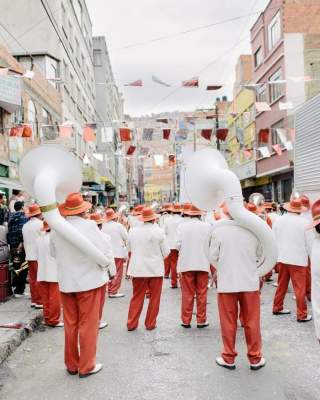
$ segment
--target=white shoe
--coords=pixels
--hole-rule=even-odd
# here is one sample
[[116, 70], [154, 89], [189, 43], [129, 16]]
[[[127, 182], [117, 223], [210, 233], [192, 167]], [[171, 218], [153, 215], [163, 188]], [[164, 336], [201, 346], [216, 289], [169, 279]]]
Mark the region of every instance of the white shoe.
[[59, 323], [54, 326], [56, 327], [64, 327], [64, 323], [63, 322], [59, 322]]
[[226, 362], [225, 361], [222, 357], [217, 357], [216, 360], [216, 364], [227, 369], [234, 370], [236, 367], [234, 363], [233, 364], [229, 364]]
[[304, 322], [308, 322], [312, 320], [312, 315], [307, 315], [307, 317], [303, 319], [297, 319], [297, 322], [303, 323]]
[[35, 309], [43, 309], [43, 305], [37, 304], [34, 305]]
[[278, 311], [272, 313], [275, 315], [286, 315], [291, 314], [291, 311], [287, 309], [285, 309]]
[[94, 374], [96, 374], [102, 370], [103, 366], [103, 364], [100, 363], [96, 364], [96, 365], [93, 370], [88, 373], [84, 374], [79, 374], [79, 378], [85, 378], [90, 376]]
[[109, 298], [120, 298], [125, 297], [125, 294], [119, 293], [115, 293], [117, 294], [109, 294]]
[[271, 286], [278, 287], [278, 283], [276, 282], [275, 282], [271, 284], [273, 285]]
[[99, 325], [99, 329], [103, 329], [107, 327], [108, 325], [109, 324], [105, 321], [100, 321]]
[[260, 369], [264, 367], [266, 364], [266, 360], [263, 358], [261, 358], [260, 362], [256, 364], [250, 364], [250, 368], [251, 370], [255, 370], [255, 371]]
[[294, 294], [292, 297], [293, 300], [296, 300], [296, 296]]
[[29, 295], [23, 294], [14, 294], [14, 298], [27, 298], [28, 296]]

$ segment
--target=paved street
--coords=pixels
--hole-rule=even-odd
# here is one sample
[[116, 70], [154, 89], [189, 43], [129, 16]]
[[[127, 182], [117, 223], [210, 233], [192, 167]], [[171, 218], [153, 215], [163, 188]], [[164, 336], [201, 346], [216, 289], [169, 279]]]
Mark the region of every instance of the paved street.
[[[1, 399], [51, 400], [56, 399], [103, 400], [145, 400], [179, 399], [192, 400], [222, 399], [297, 400], [316, 400], [320, 398], [320, 367], [319, 346], [314, 337], [313, 324], [299, 324], [294, 321], [294, 315], [278, 317], [272, 316], [270, 311], [272, 298], [275, 288], [270, 285], [264, 288], [262, 311], [264, 350], [267, 366], [262, 370], [255, 372], [249, 371], [242, 331], [239, 327], [237, 370], [227, 371], [216, 366], [214, 361], [221, 346], [214, 289], [210, 289], [209, 304], [210, 329], [200, 330], [196, 329], [184, 330], [179, 325], [179, 306], [180, 292], [169, 288], [166, 280], [157, 331], [146, 332], [142, 326], [137, 331], [130, 333], [126, 331], [125, 326], [131, 283], [125, 282], [126, 298], [108, 300], [105, 310], [105, 316], [109, 322], [109, 327], [101, 332], [98, 355], [98, 360], [104, 363], [104, 370], [96, 376], [83, 380], [67, 375], [64, 370], [63, 357], [63, 331], [56, 328], [37, 332], [27, 339], [0, 369]], [[295, 310], [290, 294], [288, 304], [291, 310]]]

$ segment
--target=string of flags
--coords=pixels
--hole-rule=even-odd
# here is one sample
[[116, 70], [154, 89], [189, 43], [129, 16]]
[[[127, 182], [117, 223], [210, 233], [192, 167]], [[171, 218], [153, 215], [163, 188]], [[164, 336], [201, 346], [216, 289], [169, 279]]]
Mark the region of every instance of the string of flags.
[[[192, 77], [192, 78], [185, 80], [181, 82], [180, 87], [191, 88], [199, 88], [200, 86], [199, 77]], [[155, 83], [161, 86], [168, 87], [172, 87], [174, 86], [170, 84], [161, 79], [154, 75], [152, 75], [151, 80]], [[144, 83], [142, 79], [138, 79], [131, 82], [125, 84], [124, 86], [135, 87], [145, 87]], [[212, 84], [209, 84], [205, 86], [207, 91], [212, 91], [222, 89], [223, 85]]]

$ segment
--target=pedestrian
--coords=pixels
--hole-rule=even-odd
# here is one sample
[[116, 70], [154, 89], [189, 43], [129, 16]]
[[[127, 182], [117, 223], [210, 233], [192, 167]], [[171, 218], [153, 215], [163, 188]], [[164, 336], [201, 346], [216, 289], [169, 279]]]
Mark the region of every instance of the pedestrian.
[[157, 317], [159, 312], [164, 270], [164, 259], [168, 256], [170, 251], [163, 231], [155, 222], [159, 217], [151, 208], [144, 208], [141, 216], [141, 220], [144, 224], [130, 230], [129, 235], [128, 247], [131, 252], [131, 257], [128, 269], [128, 275], [132, 276], [133, 294], [130, 303], [128, 315], [127, 328], [130, 331], [137, 329], [141, 312], [142, 312], [146, 290], [149, 288], [150, 296], [148, 308], [145, 320], [145, 326], [147, 330], [152, 330], [156, 328]]
[[[167, 219], [168, 221], [171, 217], [171, 212], [172, 204], [170, 203], [164, 203], [161, 210], [161, 216], [159, 220], [159, 225], [164, 231], [165, 229]], [[165, 279], [169, 279], [170, 271], [170, 258], [169, 256], [164, 260], [165, 270], [164, 277]]]
[[[106, 247], [104, 253], [106, 253], [111, 257], [113, 257], [113, 251], [112, 247], [111, 238], [107, 233], [103, 232], [102, 228], [105, 221], [105, 218], [98, 212], [96, 212], [90, 215], [90, 219], [94, 221], [103, 235], [106, 242]], [[101, 286], [101, 299], [99, 316], [99, 329], [103, 329], [107, 327], [108, 323], [102, 319], [103, 317], [103, 311], [105, 303], [106, 295], [106, 294], [109, 290], [109, 287], [112, 281], [111, 279], [107, 284], [106, 282], [104, 289]]]
[[296, 299], [297, 313], [297, 322], [307, 322], [311, 320], [312, 316], [308, 314], [306, 299], [306, 279], [309, 253], [310, 251], [306, 229], [309, 222], [300, 215], [305, 210], [299, 198], [293, 198], [290, 203], [284, 203], [284, 208], [287, 212], [278, 219], [275, 224], [273, 229], [278, 247], [278, 266], [279, 270], [278, 281], [278, 286], [275, 295], [273, 305], [273, 315], [280, 315], [291, 314], [290, 310], [284, 308], [284, 301], [288, 288], [289, 282], [291, 279]]
[[9, 202], [9, 210], [11, 213], [15, 212], [14, 204], [18, 201], [20, 202], [24, 202], [25, 201], [25, 197], [23, 191], [19, 190], [13, 189], [13, 194], [10, 199]]
[[[301, 214], [302, 217], [306, 219], [310, 224], [312, 221], [311, 206], [310, 199], [305, 195], [301, 195], [301, 200], [303, 207], [307, 210]], [[306, 296], [308, 301], [311, 301], [311, 289], [312, 285], [311, 278], [311, 272], [310, 259], [309, 257], [306, 273]], [[311, 246], [312, 248], [312, 243]]]
[[51, 236], [51, 255], [56, 258], [58, 269], [58, 278], [62, 301], [65, 329], [65, 363], [68, 373], [72, 375], [78, 375], [81, 379], [101, 371], [104, 365], [96, 362], [96, 351], [99, 328], [101, 300], [105, 286], [108, 281], [108, 266], [113, 266], [113, 258], [110, 254], [112, 249], [106, 249], [106, 239], [95, 223], [87, 218], [87, 212], [91, 209], [92, 204], [84, 200], [80, 193], [70, 193], [65, 201], [59, 208], [60, 212], [71, 225], [106, 255], [108, 262], [107, 266], [98, 265], [63, 237], [54, 231]]
[[36, 239], [40, 236], [41, 230], [43, 226], [42, 217], [41, 211], [39, 205], [35, 204], [31, 204], [28, 208], [27, 214], [26, 214], [29, 220], [22, 228], [24, 247], [29, 268], [29, 281], [31, 297], [31, 307], [35, 307], [37, 309], [42, 309], [43, 307], [39, 287], [37, 280], [37, 271], [38, 267], [37, 256], [37, 248]]
[[177, 266], [178, 256], [179, 255], [177, 247], [177, 233], [179, 224], [182, 222], [181, 212], [182, 210], [180, 204], [173, 204], [172, 209], [171, 207], [172, 216], [166, 220], [165, 227], [165, 233], [170, 250], [169, 259], [169, 267], [171, 280], [171, 284], [170, 288], [174, 289], [178, 288]]
[[217, 298], [221, 329], [221, 334], [224, 347], [220, 357], [216, 357], [216, 363], [220, 366], [229, 369], [236, 369], [235, 360], [237, 356], [235, 344], [236, 343], [237, 323], [240, 309], [247, 347], [247, 354], [251, 370], [257, 370], [265, 366], [266, 362], [262, 355], [261, 331], [260, 326], [260, 297], [257, 261], [262, 256], [262, 249], [256, 237], [244, 227], [232, 222], [232, 218], [229, 213], [226, 205], [223, 204], [223, 214], [230, 220], [218, 222], [213, 229], [210, 248], [210, 258], [217, 269]]
[[144, 207], [143, 205], [137, 205], [132, 211], [130, 215], [128, 216], [128, 220], [129, 230], [134, 227], [143, 225], [143, 222], [138, 218], [141, 214]]
[[7, 199], [5, 194], [1, 192], [0, 193], [0, 225], [3, 225], [8, 223], [10, 214], [9, 209], [7, 205]]
[[189, 218], [186, 222], [180, 224], [178, 228], [177, 241], [177, 248], [179, 252], [177, 270], [180, 275], [180, 281], [182, 294], [181, 317], [182, 322], [181, 326], [185, 328], [191, 328], [191, 323], [195, 297], [196, 295], [197, 315], [197, 328], [204, 328], [210, 325], [207, 320], [207, 299], [208, 283], [210, 268], [209, 253], [211, 226], [207, 223], [201, 221], [202, 211], [191, 204], [189, 209], [184, 211]]
[[126, 296], [119, 292], [121, 285], [123, 276], [124, 264], [128, 256], [127, 246], [128, 240], [128, 234], [126, 230], [123, 225], [116, 221], [119, 215], [112, 209], [106, 209], [105, 221], [102, 227], [102, 231], [107, 234], [108, 234], [111, 240], [116, 269], [116, 275], [110, 283], [109, 282], [108, 294], [110, 298], [120, 298]]
[[37, 276], [38, 287], [39, 289], [43, 305], [44, 324], [51, 327], [62, 327], [65, 325], [61, 321], [61, 300], [58, 279], [57, 264], [55, 259], [51, 256], [50, 249], [50, 239], [51, 231], [49, 225], [44, 221], [40, 236], [36, 239], [38, 267]]
[[24, 211], [24, 203], [20, 201], [16, 201], [14, 205], [14, 212], [10, 216], [8, 224], [7, 242], [10, 247], [10, 253], [11, 263], [13, 268], [13, 272], [12, 285], [14, 297], [21, 297], [26, 296], [25, 291], [26, 284], [26, 280], [28, 273], [27, 263], [25, 266], [25, 252], [23, 242], [22, 228], [28, 221]]
[[311, 292], [312, 306], [313, 317], [314, 321], [316, 337], [320, 344], [320, 200], [318, 200], [313, 203], [311, 210], [313, 222], [307, 227], [310, 229], [314, 228], [315, 237], [312, 244], [311, 259], [311, 276], [312, 288]]

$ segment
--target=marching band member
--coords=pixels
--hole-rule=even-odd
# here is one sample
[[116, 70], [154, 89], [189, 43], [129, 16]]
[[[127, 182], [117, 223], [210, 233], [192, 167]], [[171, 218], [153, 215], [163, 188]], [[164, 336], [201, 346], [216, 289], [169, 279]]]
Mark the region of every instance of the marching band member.
[[316, 336], [320, 344], [320, 200], [317, 200], [313, 205], [311, 210], [312, 214], [313, 221], [308, 228], [315, 228], [315, 237], [312, 244], [311, 261], [312, 288], [311, 292], [313, 317], [315, 326]]
[[29, 219], [29, 221], [23, 226], [22, 231], [26, 256], [26, 260], [28, 261], [29, 271], [29, 281], [31, 297], [31, 306], [39, 309], [43, 308], [42, 303], [39, 287], [37, 280], [37, 272], [38, 268], [37, 255], [37, 249], [36, 240], [40, 235], [42, 227], [43, 227], [42, 218], [40, 207], [36, 204], [30, 205], [26, 214]]
[[165, 228], [165, 232], [170, 250], [169, 259], [169, 263], [171, 279], [171, 285], [170, 287], [174, 289], [178, 287], [177, 271], [178, 251], [176, 246], [177, 240], [177, 232], [179, 224], [182, 222], [181, 212], [181, 208], [180, 204], [173, 204], [171, 211], [172, 213], [172, 217], [166, 220]]
[[37, 279], [43, 305], [43, 310], [44, 322], [47, 326], [54, 327], [62, 327], [65, 325], [61, 322], [61, 302], [58, 281], [57, 262], [51, 255], [50, 250], [50, 228], [48, 224], [44, 222], [41, 235], [37, 238], [36, 242], [38, 254], [37, 253], [38, 265]]
[[181, 320], [182, 320], [181, 326], [185, 328], [190, 328], [194, 303], [194, 298], [196, 294], [197, 314], [197, 328], [203, 328], [209, 326], [206, 313], [207, 303], [208, 279], [210, 270], [209, 253], [210, 237], [211, 229], [210, 225], [201, 221], [202, 211], [190, 204], [190, 209], [183, 211], [191, 218], [179, 225], [177, 237], [177, 247], [179, 254], [177, 269], [180, 274], [180, 279], [182, 295]]
[[[261, 347], [260, 316], [260, 302], [259, 281], [257, 261], [261, 255], [261, 247], [255, 236], [242, 226], [226, 224], [222, 221], [215, 225], [212, 235], [210, 250], [210, 258], [217, 268], [217, 296], [222, 338], [224, 346], [221, 356], [216, 359], [217, 364], [228, 369], [235, 369], [235, 359], [237, 355], [235, 347], [239, 306], [242, 317], [247, 345], [249, 362], [251, 370], [257, 370], [265, 366], [266, 362], [262, 356]], [[225, 216], [229, 216], [227, 205], [223, 204], [223, 212]]]
[[131, 214], [128, 217], [128, 221], [129, 229], [130, 229], [136, 226], [142, 226], [143, 224], [143, 222], [138, 218], [141, 214], [144, 207], [143, 205], [137, 205], [133, 210]]
[[306, 219], [302, 218], [300, 214], [305, 210], [302, 205], [301, 200], [296, 198], [283, 205], [286, 211], [287, 209], [287, 214], [282, 215], [276, 222], [273, 229], [278, 246], [278, 265], [279, 269], [278, 282], [278, 286], [275, 294], [273, 306], [273, 314], [276, 315], [290, 314], [290, 310], [284, 309], [283, 305], [285, 296], [287, 292], [290, 279], [291, 279], [296, 298], [297, 312], [297, 322], [306, 322], [311, 320], [312, 316], [308, 314], [306, 299], [306, 277], [308, 262], [308, 256], [309, 246], [306, 229], [308, 222]]
[[147, 330], [152, 330], [156, 328], [156, 322], [159, 310], [164, 271], [164, 260], [168, 255], [170, 251], [163, 231], [155, 222], [159, 216], [155, 214], [151, 208], [144, 208], [141, 217], [143, 225], [130, 230], [129, 235], [128, 247], [131, 252], [131, 257], [128, 269], [128, 275], [132, 276], [133, 290], [133, 295], [130, 302], [127, 325], [127, 329], [130, 331], [137, 329], [141, 312], [142, 312], [146, 290], [149, 288], [150, 296], [148, 308], [145, 321], [145, 326]]
[[[299, 198], [301, 198], [302, 206], [305, 207], [306, 211], [305, 211], [300, 215], [311, 223], [312, 221], [311, 206], [309, 198], [305, 195], [303, 195]], [[307, 269], [306, 274], [306, 296], [309, 302], [310, 300], [311, 302], [311, 285], [312, 287], [311, 280], [311, 273], [310, 260], [309, 260]], [[309, 237], [310, 239], [310, 234]]]
[[[168, 203], [165, 203], [162, 208], [161, 213], [162, 214], [159, 220], [159, 226], [163, 229], [165, 230], [166, 222], [167, 220], [171, 218], [171, 212], [172, 204]], [[170, 258], [168, 255], [164, 261], [165, 270], [164, 277], [165, 279], [169, 279], [170, 271]]]
[[191, 203], [184, 203], [182, 206], [182, 210], [181, 214], [182, 220], [181, 222], [186, 222], [191, 219], [189, 215], [188, 216], [188, 211], [191, 209], [192, 205]]
[[[101, 371], [103, 365], [96, 362], [96, 350], [99, 326], [101, 301], [105, 291], [105, 285], [108, 281], [108, 271], [94, 262], [55, 231], [51, 235], [51, 253], [56, 259], [58, 267], [58, 278], [63, 308], [65, 328], [65, 362], [68, 373], [72, 375], [78, 374], [81, 379]], [[113, 266], [113, 257], [111, 248], [107, 249], [105, 237], [94, 222], [86, 218], [86, 214], [92, 206], [89, 202], [84, 201], [80, 193], [73, 193], [68, 195], [64, 203], [59, 208], [61, 214], [66, 217], [67, 221], [106, 255], [109, 262], [108, 266]]]
[[128, 234], [126, 230], [123, 225], [116, 221], [118, 214], [111, 209], [106, 210], [105, 222], [102, 227], [102, 231], [108, 235], [111, 239], [112, 248], [115, 259], [116, 271], [116, 275], [113, 280], [109, 283], [108, 294], [110, 298], [120, 298], [126, 296], [118, 291], [121, 286], [123, 274], [124, 264], [128, 256], [127, 246], [128, 238]]
[[[94, 221], [97, 225], [99, 229], [103, 234], [106, 242], [106, 252], [108, 253], [112, 247], [111, 240], [110, 236], [103, 232], [102, 231], [102, 227], [105, 220], [101, 214], [99, 212], [95, 212], [90, 215], [90, 219]], [[101, 286], [101, 299], [99, 315], [99, 329], [103, 329], [107, 327], [108, 326], [107, 322], [102, 320], [103, 315], [103, 311], [105, 303], [106, 293], [108, 290], [108, 285], [110, 285], [112, 281], [112, 280], [107, 284], [105, 284], [104, 289]]]

